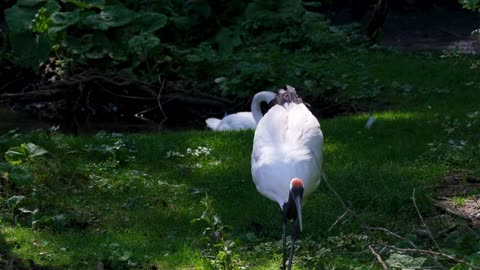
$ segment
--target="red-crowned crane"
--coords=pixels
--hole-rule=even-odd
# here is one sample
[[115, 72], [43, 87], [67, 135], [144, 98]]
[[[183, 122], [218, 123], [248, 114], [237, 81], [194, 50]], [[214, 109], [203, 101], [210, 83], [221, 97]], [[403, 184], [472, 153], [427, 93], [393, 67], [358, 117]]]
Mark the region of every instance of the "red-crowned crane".
[[282, 270], [286, 267], [287, 256], [286, 245], [286, 227], [289, 220], [293, 221], [293, 227], [290, 250], [288, 261], [288, 269], [291, 269], [294, 249], [297, 232], [302, 230], [302, 205], [307, 197], [316, 189], [320, 182], [322, 173], [323, 143], [323, 135], [318, 121], [297, 95], [294, 88], [287, 85], [285, 89], [281, 89], [276, 97], [271, 103], [272, 107], [259, 121], [255, 131], [251, 161], [251, 167], [252, 177], [258, 191], [263, 195], [279, 204], [282, 213], [283, 245], [283, 255]]
[[251, 112], [240, 112], [233, 114], [228, 115], [221, 119], [215, 118], [210, 118], [206, 119], [206, 123], [209, 128], [215, 131], [237, 130], [248, 129], [255, 129], [259, 120], [260, 120], [263, 115], [261, 104], [265, 101], [265, 106], [272, 101], [276, 97], [275, 93], [267, 91], [263, 91], [256, 94], [253, 99], [251, 105]]

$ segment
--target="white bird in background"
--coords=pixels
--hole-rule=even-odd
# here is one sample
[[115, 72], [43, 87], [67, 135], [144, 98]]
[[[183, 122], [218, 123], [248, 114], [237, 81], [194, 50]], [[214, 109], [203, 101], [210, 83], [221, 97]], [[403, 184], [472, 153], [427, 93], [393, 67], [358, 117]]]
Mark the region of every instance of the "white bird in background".
[[256, 94], [253, 99], [251, 105], [251, 112], [240, 112], [233, 114], [227, 115], [222, 119], [214, 118], [210, 118], [206, 119], [206, 123], [209, 128], [215, 131], [237, 130], [248, 129], [255, 129], [259, 120], [260, 120], [263, 115], [261, 103], [265, 102], [267, 104], [274, 99], [276, 95], [272, 92], [267, 91], [263, 91]]
[[275, 103], [259, 122], [255, 131], [251, 163], [252, 177], [258, 191], [263, 195], [279, 204], [282, 213], [283, 245], [283, 256], [282, 269], [285, 269], [286, 257], [286, 227], [289, 220], [294, 222], [291, 240], [288, 269], [291, 269], [297, 231], [302, 231], [302, 205], [307, 197], [316, 189], [320, 182], [323, 153], [323, 135], [318, 121], [298, 97], [294, 88], [287, 85], [285, 89], [281, 89], [273, 102]]

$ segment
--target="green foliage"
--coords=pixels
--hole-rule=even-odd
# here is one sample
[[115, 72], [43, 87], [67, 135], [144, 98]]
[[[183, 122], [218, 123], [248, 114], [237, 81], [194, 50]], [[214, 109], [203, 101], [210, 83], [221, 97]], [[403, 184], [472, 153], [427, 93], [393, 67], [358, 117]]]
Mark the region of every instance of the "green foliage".
[[8, 206], [13, 207], [17, 206], [25, 197], [26, 196], [24, 196], [15, 195], [11, 197], [6, 200], [5, 202]]
[[10, 164], [15, 165], [19, 165], [29, 160], [48, 154], [48, 151], [41, 147], [30, 142], [31, 143], [22, 144], [18, 147], [11, 147], [5, 154], [5, 158]]
[[100, 158], [109, 160], [115, 163], [127, 163], [135, 160], [136, 149], [134, 143], [130, 141], [125, 139], [122, 134], [117, 133], [111, 134], [104, 132], [100, 132], [96, 134], [97, 138], [104, 140], [104, 144], [90, 144], [86, 145], [84, 149], [86, 152], [93, 153], [96, 158]]
[[227, 231], [231, 228], [228, 226], [223, 224], [218, 214], [214, 212], [212, 199], [207, 195], [205, 195], [201, 202], [205, 210], [199, 218], [192, 220], [193, 223], [200, 222], [204, 222], [207, 226], [202, 233], [205, 237], [204, 240], [207, 244], [205, 253], [214, 253], [214, 258], [211, 262], [213, 269], [231, 270], [236, 269], [241, 265], [240, 256], [234, 250], [235, 242], [227, 238]]
[[1, 176], [4, 180], [12, 182], [15, 186], [19, 187], [26, 186], [30, 186], [33, 182], [33, 178], [31, 173], [30, 170], [25, 167], [21, 166], [16, 166], [6, 163], [0, 163], [0, 172]]
[[[148, 52], [156, 50], [161, 54], [161, 49], [159, 52], [160, 39], [152, 34], [167, 24], [167, 17], [163, 14], [151, 12], [136, 12], [119, 3], [113, 4], [108, 4], [104, 1], [63, 1], [64, 5], [60, 6], [57, 0], [31, 2], [18, 1], [15, 5], [4, 11], [10, 32], [10, 42], [16, 63], [21, 66], [28, 67], [38, 71], [38, 67], [50, 57], [54, 56], [58, 62], [72, 62], [70, 69], [77, 68], [96, 60], [103, 59], [112, 61], [103, 68], [117, 70], [126, 65], [134, 69], [147, 59], [137, 59], [139, 54], [143, 56]], [[69, 70], [65, 70], [68, 74]]]
[[390, 255], [390, 256], [386, 261], [387, 264], [391, 267], [395, 269], [421, 269], [427, 258], [423, 257], [419, 257], [415, 258], [408, 255], [402, 254], [394, 253]]
[[476, 10], [480, 9], [480, 1], [478, 0], [458, 0], [460, 4], [462, 4], [463, 7], [467, 9]]
[[[186, 79], [196, 80], [200, 77], [213, 80], [218, 77], [218, 65], [230, 67], [226, 71], [233, 74], [239, 70], [245, 73], [230, 79], [232, 84], [246, 83], [246, 88], [257, 84], [261, 77], [278, 71], [267, 66], [246, 66], [234, 55], [241, 53], [244, 60], [250, 61], [246, 57], [255, 58], [255, 54], [269, 54], [272, 50], [278, 54], [288, 51], [321, 52], [348, 47], [359, 39], [351, 35], [356, 31], [351, 27], [332, 27], [322, 15], [305, 12], [299, 0], [265, 1], [217, 1], [213, 3], [206, 1], [194, 1], [190, 2], [166, 0], [153, 3], [148, 1], [126, 1], [116, 2], [100, 1], [48, 0], [43, 1], [19, 1], [13, 6], [5, 11], [6, 20], [10, 30], [9, 39], [14, 61], [17, 65], [37, 71], [49, 58], [53, 58], [60, 70], [56, 71], [59, 76], [69, 75], [76, 69], [94, 66], [102, 72], [116, 72], [123, 70], [147, 80], [157, 80], [156, 74], [165, 74]], [[233, 85], [222, 94], [238, 93], [242, 97], [246, 96], [246, 92]], [[268, 85], [275, 85], [278, 81], [270, 81]]]
[[480, 149], [480, 145], [474, 138], [474, 134], [480, 130], [480, 113], [477, 110], [458, 117], [452, 117], [449, 115], [442, 116], [438, 114], [435, 115], [435, 120], [439, 122], [442, 127], [441, 134], [433, 142], [429, 143], [430, 150], [426, 156], [435, 160], [438, 162], [444, 163], [454, 167], [463, 166], [474, 167], [472, 168], [480, 169], [477, 164], [477, 154]]

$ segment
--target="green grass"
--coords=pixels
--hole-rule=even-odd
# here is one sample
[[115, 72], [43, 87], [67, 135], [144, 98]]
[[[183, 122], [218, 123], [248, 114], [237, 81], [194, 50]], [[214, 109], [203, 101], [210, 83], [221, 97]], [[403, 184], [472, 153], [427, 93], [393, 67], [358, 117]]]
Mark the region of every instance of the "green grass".
[[[229, 264], [250, 269], [278, 269], [281, 259], [280, 241], [281, 231], [278, 205], [261, 196], [251, 181], [250, 165], [253, 131], [232, 132], [186, 131], [115, 136], [109, 135], [76, 137], [38, 132], [0, 137], [0, 149], [3, 153], [10, 147], [30, 141], [47, 149], [52, 155], [27, 162], [25, 166], [33, 172], [34, 184], [26, 187], [9, 187], [3, 177], [1, 195], [3, 200], [14, 194], [22, 194], [26, 198], [13, 210], [4, 203], [0, 246], [2, 255], [0, 264], [6, 266], [12, 257], [26, 269], [30, 265], [43, 266], [49, 269], [94, 269], [99, 262], [112, 269], [210, 269], [215, 264], [213, 258], [225, 247], [235, 261]], [[466, 114], [479, 110], [480, 99], [476, 85], [477, 71], [468, 68], [468, 59], [408, 55], [392, 52], [377, 51], [368, 53], [348, 53], [338, 55], [329, 62], [333, 73], [354, 75], [346, 76], [351, 86], [347, 91], [358, 92], [355, 71], [376, 79], [383, 91], [371, 101], [381, 100], [386, 103], [369, 113], [320, 120], [325, 137], [324, 166], [330, 183], [358, 217], [351, 217], [329, 229], [345, 209], [323, 182], [304, 207], [304, 228], [294, 262], [294, 269], [368, 268], [374, 258], [366, 246], [381, 241], [407, 248], [406, 242], [375, 231], [365, 231], [364, 224], [385, 227], [415, 242], [419, 247], [436, 249], [432, 243], [415, 235], [415, 231], [421, 224], [411, 198], [414, 187], [419, 210], [426, 219], [439, 214], [429, 203], [438, 177], [459, 170], [478, 172], [480, 162], [469, 154], [479, 146], [479, 124]], [[478, 248], [479, 232], [459, 229], [438, 240], [442, 250], [479, 263]], [[449, 140], [467, 140], [466, 147], [454, 149]], [[363, 128], [370, 114], [377, 118], [371, 129]], [[201, 146], [209, 148], [209, 153], [188, 154]], [[37, 214], [22, 213], [21, 208], [30, 210], [39, 209]], [[217, 266], [229, 261], [217, 258]], [[411, 90], [405, 92], [404, 84], [412, 85]], [[435, 263], [430, 259], [424, 264], [431, 266]], [[184, 156], [171, 156], [174, 151]], [[440, 261], [452, 267], [452, 262]], [[391, 85], [396, 80], [401, 86]], [[383, 253], [384, 260], [390, 255]]]

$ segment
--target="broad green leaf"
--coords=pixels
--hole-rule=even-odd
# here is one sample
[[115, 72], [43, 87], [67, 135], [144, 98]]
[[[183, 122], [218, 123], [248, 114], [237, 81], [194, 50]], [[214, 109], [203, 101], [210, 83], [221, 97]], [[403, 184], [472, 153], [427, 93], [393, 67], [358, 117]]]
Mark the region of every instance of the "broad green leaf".
[[197, 14], [205, 18], [209, 17], [211, 14], [212, 13], [211, 8], [207, 0], [199, 0], [195, 1], [192, 1], [192, 10]]
[[53, 220], [56, 227], [59, 228], [64, 227], [65, 223], [65, 217], [62, 213], [61, 215], [56, 215]]
[[178, 30], [183, 31], [187, 31], [191, 28], [194, 23], [191, 17], [187, 16], [177, 16], [170, 18], [170, 19]]
[[6, 200], [7, 205], [11, 206], [15, 206], [19, 204], [25, 197], [26, 196], [17, 195], [15, 195], [11, 197]]
[[101, 8], [103, 8], [105, 5], [105, 0], [60, 0], [64, 3], [70, 3], [82, 9]]
[[15, 147], [11, 147], [5, 154], [5, 158], [9, 163], [13, 165], [17, 165], [21, 164], [27, 160], [28, 156], [28, 151], [25, 147], [19, 146]]
[[132, 21], [133, 17], [133, 12], [127, 8], [122, 5], [116, 5], [112, 6], [107, 6], [98, 14], [93, 14], [86, 17], [82, 19], [82, 24], [92, 29], [102, 30], [106, 30], [112, 27], [116, 27], [125, 25]]
[[46, 3], [45, 7], [50, 15], [61, 10], [61, 7], [56, 0], [50, 0]]
[[138, 29], [135, 29], [135, 30], [142, 33], [149, 32], [154, 32], [157, 30], [162, 28], [167, 24], [168, 18], [166, 15], [160, 13], [148, 12], [146, 13], [141, 13], [137, 15], [137, 19], [136, 19], [134, 27]]
[[229, 29], [224, 27], [225, 28], [220, 29], [215, 38], [215, 42], [218, 44], [220, 51], [230, 51], [235, 48], [241, 45], [242, 43], [240, 36], [237, 31], [233, 31]]
[[124, 251], [123, 255], [119, 258], [121, 261], [126, 261], [130, 258], [132, 253], [129, 251]]
[[33, 143], [29, 142], [30, 143], [22, 144], [22, 147], [25, 147], [27, 150], [30, 158], [31, 157], [35, 157], [44, 155], [49, 153], [48, 151], [41, 147]]
[[19, 186], [27, 186], [33, 183], [33, 179], [31, 174], [29, 170], [27, 168], [20, 166], [16, 166], [12, 168], [12, 169], [8, 174], [8, 179], [16, 185]]
[[143, 35], [138, 35], [131, 38], [128, 42], [128, 43], [130, 50], [136, 52], [137, 54], [141, 54], [151, 49], [160, 44], [160, 39], [155, 36], [152, 34], [141, 34]]
[[61, 45], [64, 49], [70, 53], [77, 55], [80, 55], [85, 53], [90, 50], [93, 46], [92, 42], [93, 36], [92, 34], [87, 34], [79, 38], [68, 36], [65, 39], [61, 41]]
[[56, 12], [52, 14], [51, 19], [52, 25], [49, 30], [51, 32], [55, 33], [61, 31], [62, 31], [72, 25], [73, 25], [77, 24], [80, 20], [80, 12], [79, 10], [75, 10], [71, 12]]
[[258, 242], [259, 240], [254, 233], [250, 232], [251, 233], [247, 233], [246, 236], [248, 241], [251, 242]]
[[386, 262], [390, 267], [395, 268], [406, 269], [404, 270], [411, 269], [421, 269], [423, 265], [427, 259], [423, 257], [421, 257], [415, 258], [408, 255], [407, 255], [395, 253], [390, 255], [390, 256], [386, 261]]
[[17, 5], [19, 6], [32, 7], [40, 3], [43, 3], [47, 1], [48, 0], [18, 0], [16, 4]]
[[[29, 32], [31, 28], [32, 24], [32, 20], [34, 19], [37, 12], [36, 10], [28, 8], [20, 7], [17, 5], [15, 5], [10, 8], [5, 10], [5, 18], [8, 25], [9, 29], [12, 33]], [[15, 48], [14, 46], [11, 47]]]
[[99, 59], [110, 53], [112, 45], [111, 44], [109, 40], [105, 35], [104, 33], [98, 33], [96, 34], [91, 36], [91, 48], [85, 53], [85, 57], [86, 57], [90, 59]]
[[30, 33], [10, 33], [10, 40], [12, 45], [13, 51], [15, 58], [15, 62], [19, 65], [26, 68], [30, 68], [31, 70], [38, 71], [39, 65], [47, 60], [50, 54], [51, 48], [51, 43], [49, 39], [46, 34], [39, 34], [34, 36]]

